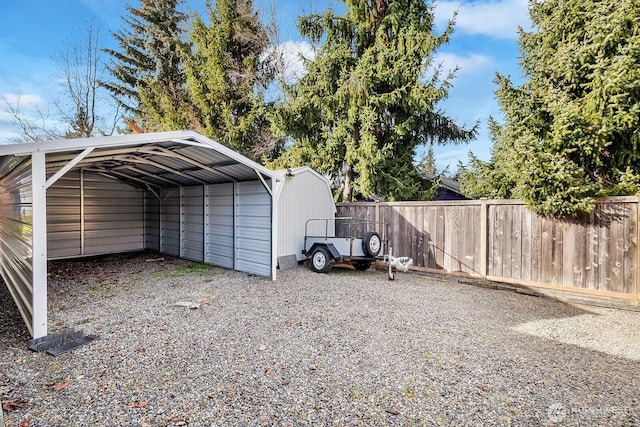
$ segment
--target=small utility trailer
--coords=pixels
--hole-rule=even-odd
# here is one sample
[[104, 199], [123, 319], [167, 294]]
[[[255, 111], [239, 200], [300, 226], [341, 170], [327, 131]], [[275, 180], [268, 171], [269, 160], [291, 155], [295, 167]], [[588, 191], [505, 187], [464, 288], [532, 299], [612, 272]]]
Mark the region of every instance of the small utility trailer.
[[316, 272], [323, 273], [327, 272], [333, 263], [341, 263], [352, 264], [356, 270], [365, 270], [369, 268], [373, 261], [382, 259], [384, 241], [379, 232], [375, 231], [376, 227], [384, 232], [384, 227], [380, 227], [381, 224], [374, 221], [357, 219], [350, 217], [339, 217], [328, 219], [309, 219], [305, 225], [305, 239], [303, 253], [309, 261], [311, 269]]

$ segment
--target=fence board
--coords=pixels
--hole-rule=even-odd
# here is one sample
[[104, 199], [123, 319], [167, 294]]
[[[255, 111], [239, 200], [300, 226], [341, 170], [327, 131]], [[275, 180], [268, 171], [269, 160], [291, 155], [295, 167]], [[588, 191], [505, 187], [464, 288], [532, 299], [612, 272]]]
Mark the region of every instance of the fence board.
[[637, 294], [638, 290], [637, 287], [638, 283], [637, 268], [636, 264], [638, 257], [638, 204], [627, 204], [629, 210], [629, 214], [626, 218], [625, 230], [628, 232], [625, 235], [624, 266], [624, 286], [623, 293]]
[[586, 243], [585, 248], [586, 252], [585, 263], [585, 287], [588, 289], [597, 289], [597, 280], [599, 247], [599, 238], [598, 229], [596, 223], [596, 214], [597, 206], [592, 213], [587, 214], [587, 218]]
[[513, 206], [509, 205], [510, 206], [504, 206], [504, 233], [502, 241], [502, 276], [507, 277], [512, 277], [512, 266], [514, 261], [512, 257], [513, 235]]
[[516, 279], [522, 279], [522, 274], [521, 270], [522, 264], [522, 212], [523, 210], [521, 206], [511, 206], [511, 221], [512, 239], [510, 259], [511, 258], [510, 264], [511, 272], [510, 276]]
[[[482, 241], [487, 241], [486, 256], [487, 276], [512, 282], [518, 281], [583, 291], [633, 295], [638, 299], [638, 222], [638, 197], [611, 198], [597, 203], [593, 213], [579, 215], [572, 220], [563, 221], [547, 218], [528, 211], [522, 202], [510, 200], [506, 201], [407, 202], [395, 203], [366, 203], [338, 204], [338, 215], [384, 222], [385, 235], [395, 255], [411, 256], [416, 266], [480, 276], [483, 263], [480, 246]], [[482, 206], [486, 206], [486, 236], [479, 235], [485, 228], [480, 223], [483, 210]]]
[[533, 213], [521, 207], [521, 231], [522, 235], [521, 250], [521, 279], [526, 280], [533, 280], [532, 277], [532, 223]]

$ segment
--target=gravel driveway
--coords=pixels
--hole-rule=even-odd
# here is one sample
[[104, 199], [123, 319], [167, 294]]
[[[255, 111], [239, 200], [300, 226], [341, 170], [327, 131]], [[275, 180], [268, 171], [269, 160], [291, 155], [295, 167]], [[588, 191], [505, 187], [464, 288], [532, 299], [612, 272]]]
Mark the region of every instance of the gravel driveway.
[[[316, 274], [303, 267], [279, 272], [278, 282], [171, 258], [149, 261], [158, 254], [142, 254], [50, 263], [49, 306], [49, 329], [78, 328], [101, 339], [57, 357], [26, 350], [28, 334], [4, 286], [0, 286], [0, 398], [4, 405], [4, 426], [211, 426], [430, 425], [640, 425], [640, 312], [567, 305], [553, 300], [399, 272], [397, 280], [388, 282], [386, 272], [334, 268], [327, 274]], [[199, 309], [175, 304], [180, 302], [199, 303]]]

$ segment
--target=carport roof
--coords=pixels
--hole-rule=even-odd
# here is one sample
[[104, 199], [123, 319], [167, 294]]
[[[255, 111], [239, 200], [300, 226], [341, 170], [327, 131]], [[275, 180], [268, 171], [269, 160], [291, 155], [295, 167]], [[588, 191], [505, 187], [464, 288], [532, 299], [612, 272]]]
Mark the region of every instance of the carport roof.
[[71, 170], [80, 168], [123, 181], [135, 186], [148, 189], [233, 182], [270, 178], [278, 179], [276, 173], [230, 149], [198, 133], [191, 131], [166, 132], [58, 140], [22, 144], [0, 145], [0, 177], [5, 166], [16, 158], [30, 155], [35, 152], [44, 152], [46, 156], [47, 188], [60, 177]]

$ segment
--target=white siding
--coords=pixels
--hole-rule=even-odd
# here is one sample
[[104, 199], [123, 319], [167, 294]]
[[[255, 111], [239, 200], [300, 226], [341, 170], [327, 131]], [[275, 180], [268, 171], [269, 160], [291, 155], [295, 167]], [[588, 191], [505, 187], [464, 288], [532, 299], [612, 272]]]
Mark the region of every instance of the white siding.
[[235, 265], [236, 270], [269, 277], [272, 273], [271, 262], [271, 197], [259, 180], [236, 183], [235, 202], [235, 236], [236, 240]]
[[[278, 256], [295, 255], [299, 262], [305, 258], [302, 252], [304, 247], [305, 225], [308, 220], [314, 218], [335, 218], [335, 207], [330, 189], [326, 181], [310, 170], [294, 171], [294, 175], [283, 179], [283, 187], [277, 201], [278, 205]], [[309, 235], [325, 235], [325, 222], [312, 222], [310, 224]], [[328, 233], [332, 236], [334, 227], [333, 221], [328, 221]]]
[[207, 194], [205, 216], [206, 241], [205, 262], [227, 268], [234, 269], [234, 183], [226, 183], [225, 184], [209, 185], [206, 190]]

